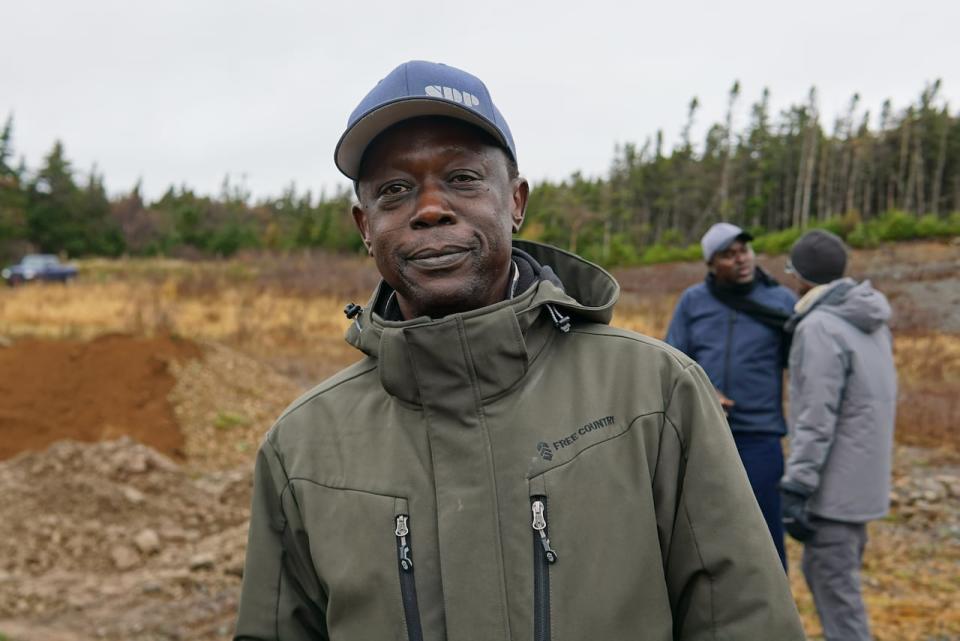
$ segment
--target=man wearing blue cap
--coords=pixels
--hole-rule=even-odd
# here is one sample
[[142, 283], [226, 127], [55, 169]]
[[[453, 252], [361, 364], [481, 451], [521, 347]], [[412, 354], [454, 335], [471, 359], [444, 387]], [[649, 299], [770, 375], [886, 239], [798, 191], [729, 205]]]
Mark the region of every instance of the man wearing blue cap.
[[257, 455], [248, 551], [235, 639], [497, 641], [558, 638], [620, 640], [803, 639], [798, 615], [748, 485], [709, 382], [697, 364], [659, 342], [608, 326], [620, 287], [605, 271], [559, 249], [511, 239], [524, 220], [529, 186], [517, 173], [514, 139], [481, 80], [455, 68], [413, 61], [397, 68], [378, 84], [351, 115], [335, 154], [337, 165], [357, 186], [353, 217], [383, 279], [366, 306], [348, 305], [348, 339], [365, 357], [295, 401], [269, 431]]
[[721, 221], [711, 226], [702, 238], [701, 244], [708, 271], [705, 281], [687, 289], [681, 296], [669, 326], [666, 342], [686, 353], [704, 368], [726, 413], [742, 461], [782, 563], [786, 569], [786, 560], [778, 483], [783, 471], [781, 439], [786, 433], [782, 402], [783, 373], [789, 351], [789, 335], [783, 330], [797, 297], [791, 291], [780, 285], [757, 264], [750, 243], [752, 236], [736, 225]]

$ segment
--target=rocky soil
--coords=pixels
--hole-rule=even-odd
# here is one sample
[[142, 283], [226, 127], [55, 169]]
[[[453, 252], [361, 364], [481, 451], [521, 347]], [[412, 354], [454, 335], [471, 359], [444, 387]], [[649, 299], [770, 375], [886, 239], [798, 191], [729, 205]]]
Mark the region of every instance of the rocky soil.
[[[84, 362], [84, 367], [63, 366], [54, 379], [57, 394], [76, 403], [87, 402], [113, 417], [107, 425], [73, 419], [97, 413], [89, 408], [72, 416], [45, 409], [42, 377], [18, 382], [20, 404], [31, 404], [47, 426], [43, 441], [27, 440], [12, 442], [5, 428], [6, 456], [15, 446], [26, 451], [0, 462], [0, 641], [173, 640], [229, 639], [236, 610], [246, 540], [253, 453], [273, 419], [303, 389], [246, 354], [215, 343], [199, 344], [167, 337], [147, 339], [117, 335], [85, 343], [27, 340], [0, 347], [0, 369], [30, 360], [40, 349], [48, 362]], [[96, 392], [90, 386], [91, 376], [100, 386]], [[145, 404], [143, 399], [159, 399], [160, 403]]]
[[[242, 573], [251, 478], [249, 466], [201, 474], [127, 438], [96, 443], [61, 441], [42, 452], [26, 452], [0, 464], [0, 492], [6, 498], [0, 505], [0, 633], [16, 641], [161, 640], [196, 641], [230, 638]], [[960, 638], [960, 609], [956, 604], [960, 583], [960, 464], [931, 450], [901, 446], [897, 448], [892, 516], [870, 526], [871, 541], [865, 561], [865, 592], [878, 641], [944, 641]], [[813, 607], [797, 570], [800, 549], [793, 546], [793, 586], [809, 631], [818, 639]]]
[[242, 570], [251, 475], [244, 469], [195, 477], [170, 459], [128, 438], [91, 444], [63, 440], [40, 453], [25, 453], [0, 464], [0, 491], [5, 498], [0, 513], [0, 632], [16, 640], [144, 639], [215, 639], [228, 638]]

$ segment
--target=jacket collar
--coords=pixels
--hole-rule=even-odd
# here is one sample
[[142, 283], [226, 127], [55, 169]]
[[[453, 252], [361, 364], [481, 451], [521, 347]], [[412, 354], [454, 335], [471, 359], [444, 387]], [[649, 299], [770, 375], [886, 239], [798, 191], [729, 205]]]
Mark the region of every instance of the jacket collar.
[[828, 283], [815, 286], [796, 302], [794, 309], [794, 313], [787, 322], [786, 329], [789, 333], [794, 331], [799, 323], [816, 308], [822, 305], [828, 305], [843, 298], [849, 290], [857, 284], [852, 278], [846, 277]]
[[458, 397], [464, 386], [470, 386], [478, 400], [489, 398], [509, 389], [523, 377], [534, 357], [555, 337], [563, 333], [564, 320], [569, 329], [570, 319], [609, 323], [619, 292], [619, 285], [606, 271], [570, 253], [538, 243], [514, 240], [514, 247], [528, 255], [541, 270], [537, 280], [511, 298], [490, 306], [437, 319], [423, 317], [407, 320], [386, 320], [377, 310], [385, 310], [394, 290], [382, 280], [366, 307], [354, 320], [346, 336], [348, 342], [369, 356], [378, 359], [381, 383], [388, 393], [413, 404], [440, 403]]

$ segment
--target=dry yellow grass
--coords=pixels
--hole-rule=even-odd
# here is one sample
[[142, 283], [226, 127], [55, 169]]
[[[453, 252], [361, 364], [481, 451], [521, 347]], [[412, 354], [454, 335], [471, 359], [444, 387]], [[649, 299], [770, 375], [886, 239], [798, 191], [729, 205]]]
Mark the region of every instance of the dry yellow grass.
[[960, 337], [951, 334], [924, 333], [896, 337], [896, 347], [895, 356], [898, 373], [901, 383], [911, 384], [917, 382], [938, 382], [955, 390], [960, 388]]
[[301, 296], [261, 291], [248, 284], [221, 282], [206, 291], [185, 295], [179, 292], [182, 281], [173, 273], [163, 278], [140, 281], [75, 282], [68, 286], [44, 285], [0, 291], [0, 336], [86, 339], [117, 332], [139, 335], [172, 334], [198, 340], [210, 340], [229, 344], [271, 361], [282, 368], [284, 359], [308, 359], [311, 364], [301, 375], [308, 377], [325, 377], [359, 357], [342, 339], [348, 323], [342, 312], [344, 301], [330, 296]]
[[[925, 641], [960, 638], [960, 609], [955, 602], [960, 583], [956, 570], [960, 562], [960, 547], [954, 544], [936, 545], [934, 541], [923, 542], [924, 537], [906, 532], [896, 522], [878, 521], [868, 525], [869, 542], [866, 548], [862, 574], [863, 594], [873, 633], [877, 641]], [[787, 546], [791, 567], [791, 588], [810, 641], [823, 640], [822, 632], [810, 592], [803, 578], [800, 566], [802, 547], [790, 539]]]
[[0, 333], [13, 337], [26, 335], [37, 336], [85, 338], [111, 332], [153, 333], [169, 332], [200, 339], [236, 341], [255, 333], [263, 339], [274, 340], [284, 336], [308, 338], [340, 332], [346, 325], [342, 311], [343, 303], [330, 297], [304, 298], [246, 291], [241, 287], [227, 287], [206, 295], [195, 297], [178, 296], [175, 279], [170, 278], [158, 284], [134, 284], [126, 282], [98, 283], [78, 283], [65, 287], [57, 285], [39, 286], [6, 291], [0, 300]]
[[[0, 337], [87, 338], [117, 332], [145, 335], [168, 333], [198, 340], [212, 340], [238, 347], [293, 375], [305, 386], [329, 375], [360, 356], [342, 340], [348, 323], [342, 312], [345, 301], [361, 297], [323, 293], [323, 289], [335, 289], [335, 283], [324, 283], [320, 277], [307, 290], [292, 288], [258, 278], [257, 266], [243, 263], [194, 264], [168, 261], [126, 261], [120, 278], [115, 264], [96, 261], [84, 266], [92, 276], [67, 285], [42, 285], [0, 291]], [[898, 334], [895, 339], [895, 352], [900, 379], [901, 399], [898, 421], [898, 438], [903, 442], [960, 452], [958, 422], [960, 407], [960, 335], [929, 333]], [[678, 295], [672, 294], [645, 296], [626, 294], [617, 307], [613, 324], [662, 339]], [[364, 269], [359, 262], [349, 268]]]
[[666, 295], [641, 297], [637, 295], [624, 294], [615, 308], [615, 312], [612, 324], [627, 329], [660, 339], [664, 338], [674, 308], [680, 292], [675, 295]]

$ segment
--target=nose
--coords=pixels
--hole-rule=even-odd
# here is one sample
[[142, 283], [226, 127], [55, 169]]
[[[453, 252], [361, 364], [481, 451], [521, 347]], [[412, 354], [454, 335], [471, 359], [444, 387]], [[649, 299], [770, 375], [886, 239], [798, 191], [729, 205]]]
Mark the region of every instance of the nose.
[[457, 222], [456, 215], [450, 207], [440, 185], [425, 183], [421, 188], [417, 199], [415, 212], [410, 221], [410, 226], [414, 229], [422, 229], [442, 225], [451, 225]]

